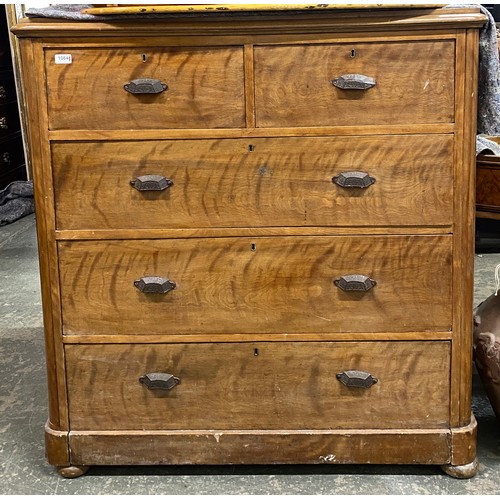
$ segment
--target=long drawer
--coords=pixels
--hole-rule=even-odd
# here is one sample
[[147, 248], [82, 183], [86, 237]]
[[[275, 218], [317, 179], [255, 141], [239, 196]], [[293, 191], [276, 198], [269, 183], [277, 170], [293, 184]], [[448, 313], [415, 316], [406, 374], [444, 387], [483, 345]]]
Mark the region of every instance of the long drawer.
[[90, 345], [67, 345], [65, 349], [71, 426], [73, 430], [246, 429], [345, 429], [432, 428], [447, 427], [449, 420], [449, 364], [450, 347], [447, 342], [361, 342], [357, 343], [287, 342], [257, 343]]
[[[446, 135], [415, 135], [411, 136], [380, 136], [202, 140], [123, 142], [54, 143], [52, 149], [57, 228], [64, 229], [181, 228], [292, 226], [358, 226], [450, 225], [452, 220], [453, 196], [453, 137]], [[148, 185], [148, 176], [153, 176], [156, 181]]]
[[68, 335], [159, 334], [392, 332], [447, 331], [451, 330], [451, 266], [452, 240], [451, 236], [344, 237], [198, 238], [193, 239], [106, 241], [59, 241], [60, 274], [64, 333]]
[[[451, 40], [433, 41], [393, 42], [266, 46], [258, 46], [254, 48], [256, 121], [258, 127], [305, 126], [346, 126], [414, 123], [418, 124], [439, 123], [449, 123], [454, 121], [455, 70], [454, 63], [455, 42]], [[364, 88], [363, 77], [359, 89], [352, 90], [353, 83], [348, 81], [349, 88], [340, 88], [346, 80], [340, 77], [356, 75], [369, 78], [368, 88]], [[315, 68], [305, 72], [304, 68]]]
[[[243, 60], [243, 47], [170, 48], [160, 47], [99, 49], [89, 47], [69, 50], [47, 49], [45, 53], [49, 122], [50, 129], [130, 129], [243, 127], [245, 123]], [[136, 80], [157, 80], [149, 85]]]

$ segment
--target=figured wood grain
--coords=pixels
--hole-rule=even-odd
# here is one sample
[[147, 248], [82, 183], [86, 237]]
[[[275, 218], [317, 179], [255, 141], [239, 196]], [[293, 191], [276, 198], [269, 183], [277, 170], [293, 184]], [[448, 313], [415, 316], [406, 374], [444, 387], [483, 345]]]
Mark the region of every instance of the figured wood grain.
[[476, 205], [479, 210], [487, 210], [495, 212], [500, 212], [500, 164], [496, 165], [487, 165], [478, 160], [476, 172]]
[[449, 432], [444, 429], [432, 430], [362, 430], [350, 429], [346, 431], [296, 431], [290, 430], [269, 432], [249, 431], [227, 431], [223, 433], [216, 431], [156, 431], [143, 432], [96, 431], [92, 432], [74, 431], [70, 433], [70, 443], [74, 462], [102, 465], [193, 464], [203, 463], [208, 464], [333, 464], [340, 463], [415, 464], [441, 464], [450, 462]]
[[[451, 156], [453, 144], [450, 136], [419, 136], [328, 138], [297, 138], [203, 141], [57, 143], [52, 145], [56, 207], [56, 221], [58, 229], [116, 229], [296, 226], [359, 226], [450, 225], [452, 221], [453, 182]], [[376, 179], [375, 184], [366, 189], [345, 189], [333, 183], [332, 178], [341, 172], [363, 170]], [[160, 175], [172, 180], [173, 186], [161, 192], [140, 192], [129, 184], [138, 175]]]
[[[240, 127], [245, 126], [245, 110], [242, 47], [206, 48], [147, 48], [83, 49], [71, 50], [72, 64], [55, 64], [55, 56], [60, 50], [49, 49], [45, 50], [45, 60], [50, 130], [68, 129], [195, 128]], [[168, 85], [168, 89], [159, 94], [145, 95], [133, 95], [123, 89], [123, 85], [135, 79], [150, 78], [157, 79]]]
[[[446, 342], [286, 343], [232, 343], [145, 345], [66, 345], [70, 414], [73, 430], [243, 429], [260, 429], [435, 428], [448, 426], [450, 344]], [[378, 382], [369, 389], [346, 387], [336, 378], [336, 374], [346, 370], [363, 370], [377, 378]], [[138, 381], [142, 375], [158, 372], [172, 374], [180, 379], [180, 383], [169, 391], [151, 391]], [[255, 418], [256, 406], [259, 417]]]
[[[256, 88], [256, 127], [351, 125], [403, 123], [448, 123], [454, 121], [454, 55], [455, 45], [453, 41], [438, 41], [434, 42], [396, 43], [363, 43], [297, 46], [259, 46], [254, 49]], [[344, 74], [362, 74], [376, 79], [375, 87], [365, 90], [342, 90], [334, 87], [330, 81]], [[314, 68], [314, 71], [304, 71], [304, 68]], [[352, 57], [353, 49], [356, 55]]]
[[[451, 312], [449, 306], [451, 294], [451, 237], [445, 236], [353, 237], [311, 237], [239, 238], [113, 241], [59, 241], [59, 250], [64, 331], [66, 335], [132, 334], [259, 333], [313, 333], [442, 330], [451, 330]], [[365, 293], [342, 292], [332, 281], [345, 274], [363, 274], [377, 280], [377, 286]], [[162, 276], [176, 282], [176, 289], [164, 295], [142, 294], [132, 284], [142, 276]]]

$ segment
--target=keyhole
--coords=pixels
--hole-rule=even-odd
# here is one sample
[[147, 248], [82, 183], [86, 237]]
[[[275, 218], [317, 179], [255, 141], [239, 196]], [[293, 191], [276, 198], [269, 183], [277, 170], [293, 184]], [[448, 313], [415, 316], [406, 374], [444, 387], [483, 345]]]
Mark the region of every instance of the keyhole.
[[254, 151], [255, 147], [254, 145], [249, 145], [248, 148], [249, 151], [252, 152]]
[[254, 252], [256, 251], [256, 245], [257, 244], [253, 243], [251, 245], [251, 251]]
[[147, 56], [146, 54], [142, 54], [142, 59], [144, 63], [147, 61]]
[[256, 348], [254, 350], [254, 356], [259, 356], [259, 350], [260, 349]]
[[350, 55], [351, 58], [355, 58], [356, 56], [356, 50], [354, 49], [352, 49]]

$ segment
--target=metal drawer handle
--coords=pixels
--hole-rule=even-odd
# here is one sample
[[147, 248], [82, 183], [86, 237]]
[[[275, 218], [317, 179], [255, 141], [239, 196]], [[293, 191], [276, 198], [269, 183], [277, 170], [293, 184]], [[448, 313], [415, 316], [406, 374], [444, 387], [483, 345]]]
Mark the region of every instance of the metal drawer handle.
[[1, 117], [0, 120], [0, 128], [3, 129], [7, 129], [9, 128], [7, 122], [7, 118], [5, 117]]
[[9, 152], [5, 152], [4, 154], [3, 152], [2, 159], [3, 163], [10, 164], [11, 162], [11, 160]]
[[378, 379], [374, 377], [369, 373], [367, 372], [355, 370], [348, 370], [337, 374], [336, 376], [339, 381], [346, 386], [349, 387], [368, 388], [377, 383]]
[[139, 382], [146, 386], [150, 390], [170, 390], [180, 383], [180, 379], [179, 378], [167, 373], [151, 373], [143, 375], [139, 378]]
[[134, 281], [134, 286], [144, 293], [148, 293], [163, 294], [167, 293], [176, 288], [176, 283], [165, 278], [157, 276], [147, 276], [141, 278]]
[[168, 188], [173, 185], [173, 181], [163, 176], [159, 175], [144, 175], [138, 177], [131, 180], [130, 183], [133, 187], [139, 191], [162, 191]]
[[6, 90], [4, 86], [0, 86], [0, 98], [2, 99], [6, 98]]
[[338, 77], [332, 80], [332, 84], [336, 87], [343, 90], [366, 90], [375, 86], [377, 81], [373, 78], [365, 75], [359, 74], [346, 74]]
[[377, 283], [376, 281], [364, 275], [356, 274], [351, 275], [346, 275], [334, 280], [334, 284], [339, 288], [344, 291], [367, 291], [374, 287]]
[[363, 189], [368, 187], [376, 182], [375, 178], [370, 176], [368, 173], [360, 171], [351, 171], [347, 172], [343, 172], [337, 175], [332, 178], [332, 182], [344, 188], [361, 188]]
[[159, 80], [146, 78], [147, 79], [136, 79], [124, 84], [124, 89], [128, 92], [132, 94], [157, 94], [162, 92], [168, 89], [167, 84], [163, 83]]

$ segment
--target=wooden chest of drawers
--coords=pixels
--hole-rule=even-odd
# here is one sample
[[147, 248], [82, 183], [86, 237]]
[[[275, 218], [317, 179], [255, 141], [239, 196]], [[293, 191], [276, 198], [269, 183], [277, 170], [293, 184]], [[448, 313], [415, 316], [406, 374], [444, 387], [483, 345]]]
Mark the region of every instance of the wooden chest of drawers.
[[47, 458], [66, 476], [78, 476], [91, 464], [263, 463], [421, 463], [442, 465], [450, 475], [471, 477], [475, 472], [475, 422], [470, 408], [475, 106], [478, 29], [485, 20], [477, 9], [424, 9], [415, 11], [306, 12], [173, 17], [152, 22], [90, 23], [26, 20], [14, 29], [21, 43], [31, 125], [51, 411], [46, 429]]

